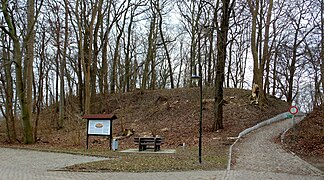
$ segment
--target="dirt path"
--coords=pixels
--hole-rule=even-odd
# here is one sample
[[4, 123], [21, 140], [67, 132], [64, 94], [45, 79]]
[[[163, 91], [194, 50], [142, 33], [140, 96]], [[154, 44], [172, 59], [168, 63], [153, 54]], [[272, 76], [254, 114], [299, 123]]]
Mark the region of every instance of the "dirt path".
[[[233, 160], [234, 164], [231, 169], [235, 170], [228, 174], [231, 179], [235, 179], [236, 175], [234, 174], [240, 174], [247, 179], [259, 179], [257, 178], [252, 178], [257, 174], [264, 175], [264, 179], [278, 179], [282, 178], [287, 179], [295, 178], [300, 179], [324, 179], [324, 174], [320, 171], [291, 153], [282, 149], [280, 145], [274, 142], [274, 139], [284, 131], [288, 127], [292, 125], [292, 119], [288, 119], [283, 121], [267, 126], [261, 128], [249, 134], [238, 142], [233, 149]], [[300, 116], [295, 119], [299, 120]]]

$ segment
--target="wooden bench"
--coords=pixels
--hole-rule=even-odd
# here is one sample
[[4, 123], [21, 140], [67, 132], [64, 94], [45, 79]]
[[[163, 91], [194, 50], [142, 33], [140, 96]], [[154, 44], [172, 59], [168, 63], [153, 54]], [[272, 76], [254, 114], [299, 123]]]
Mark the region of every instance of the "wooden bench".
[[135, 137], [134, 140], [135, 144], [138, 145], [139, 149], [139, 151], [143, 151], [147, 149], [154, 149], [154, 152], [159, 151], [160, 149], [161, 144], [164, 144], [164, 142], [163, 138], [159, 137]]

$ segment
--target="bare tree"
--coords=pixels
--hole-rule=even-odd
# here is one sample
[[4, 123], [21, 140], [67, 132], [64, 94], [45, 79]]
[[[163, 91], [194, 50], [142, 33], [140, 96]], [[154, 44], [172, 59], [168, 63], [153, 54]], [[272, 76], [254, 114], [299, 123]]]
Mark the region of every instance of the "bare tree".
[[[266, 63], [269, 57], [268, 50], [270, 23], [272, 14], [273, 0], [270, 0], [267, 8], [266, 7], [262, 0], [258, 0], [254, 1], [248, 0], [248, 3], [252, 17], [251, 41], [251, 48], [254, 65], [253, 66], [253, 82], [259, 89], [259, 93], [256, 102], [262, 105], [267, 103], [265, 93], [263, 89], [263, 77]], [[262, 23], [264, 18], [266, 17], [264, 35], [263, 32], [263, 25]], [[266, 9], [266, 13], [263, 13], [263, 9]], [[262, 52], [260, 49], [263, 47]], [[263, 46], [262, 44], [263, 41]]]
[[159, 2], [158, 0], [156, 4], [154, 4], [154, 5], [159, 17], [159, 28], [160, 36], [163, 46], [163, 47], [165, 50], [166, 55], [168, 64], [169, 72], [169, 74], [171, 86], [172, 90], [175, 86], [174, 85], [173, 75], [173, 71], [171, 59], [170, 55], [165, 38], [164, 37], [162, 25], [163, 25], [163, 19], [161, 6], [165, 6], [162, 4], [160, 7]]
[[[22, 121], [24, 138], [24, 143], [29, 144], [34, 142], [32, 131], [31, 119], [32, 107], [32, 87], [34, 50], [34, 40], [35, 34], [34, 29], [37, 15], [39, 12], [38, 10], [35, 14], [35, 0], [27, 0], [27, 8], [26, 12], [27, 16], [27, 29], [25, 29], [25, 35], [19, 35], [16, 29], [16, 22], [15, 18], [13, 14], [14, 11], [10, 9], [8, 1], [2, 0], [1, 3], [2, 12], [4, 17], [7, 28], [4, 26], [0, 26], [0, 27], [5, 33], [9, 35], [13, 42], [13, 59], [15, 59], [16, 81], [16, 92], [18, 97], [20, 101]], [[21, 36], [23, 38], [24, 44], [23, 48], [21, 48], [20, 40]], [[25, 52], [25, 55], [22, 53]]]
[[224, 102], [223, 91], [223, 86], [225, 79], [225, 74], [224, 76], [225, 68], [226, 56], [228, 36], [229, 24], [230, 15], [233, 9], [235, 2], [235, 0], [231, 2], [230, 0], [222, 0], [222, 11], [220, 29], [218, 30], [217, 37], [217, 60], [216, 69], [215, 90], [215, 95], [214, 116], [214, 121], [213, 130], [216, 131], [224, 128], [223, 125], [223, 106]]
[[321, 8], [320, 6], [321, 10], [321, 19], [320, 23], [321, 35], [321, 74], [322, 86], [324, 89], [324, 0], [321, 0]]
[[120, 61], [120, 48], [121, 40], [124, 30], [126, 22], [126, 19], [127, 11], [130, 5], [130, 1], [129, 0], [126, 6], [127, 7], [124, 13], [124, 17], [121, 25], [120, 26], [119, 21], [116, 21], [116, 28], [118, 33], [117, 36], [116, 43], [113, 55], [112, 69], [111, 78], [111, 83], [110, 87], [111, 93], [115, 93], [116, 91], [115, 89], [117, 85], [118, 74], [117, 71], [118, 65], [120, 64], [119, 59]]
[[[141, 84], [141, 88], [142, 90], [146, 89], [149, 79], [149, 73], [151, 70], [151, 81], [150, 88], [153, 89], [155, 88], [156, 76], [155, 69], [156, 65], [155, 58], [156, 54], [156, 50], [157, 42], [156, 44], [157, 34], [157, 26], [156, 28], [157, 20], [157, 13], [152, 0], [150, 0], [150, 4], [152, 12], [150, 20], [150, 26], [148, 38], [148, 45], [146, 58], [144, 64], [143, 75]], [[151, 64], [151, 69], [149, 69], [149, 67]]]
[[17, 139], [16, 130], [16, 128], [13, 105], [14, 106], [13, 102], [14, 94], [13, 84], [12, 71], [12, 65], [9, 50], [11, 45], [8, 41], [5, 35], [6, 34], [1, 34], [2, 52], [2, 61], [1, 67], [5, 68], [3, 69], [4, 75], [1, 71], [0, 76], [0, 80], [2, 84], [1, 91], [1, 95], [4, 102], [4, 106], [5, 108], [4, 110], [2, 105], [1, 110], [4, 117], [6, 121], [6, 128], [7, 138], [9, 142], [11, 142]]
[[182, 0], [178, 1], [178, 7], [180, 11], [181, 16], [183, 17], [183, 28], [189, 33], [190, 37], [190, 54], [188, 60], [189, 60], [188, 65], [189, 70], [190, 74], [189, 79], [189, 85], [190, 87], [194, 85], [192, 79], [191, 80], [191, 75], [196, 75], [198, 74], [197, 69], [197, 63], [198, 43], [201, 40], [197, 37], [200, 32], [200, 26], [204, 26], [200, 23], [200, 19], [202, 15], [203, 5], [202, 1], [197, 1], [191, 0], [190, 2]]
[[[46, 48], [45, 50], [46, 42], [46, 34], [44, 29], [42, 35], [41, 39], [40, 52], [39, 56], [40, 56], [39, 60], [38, 75], [38, 83], [37, 81], [38, 87], [37, 86], [38, 92], [38, 96], [33, 97], [36, 99], [36, 116], [34, 126], [34, 139], [35, 143], [37, 141], [38, 131], [39, 118], [41, 111], [42, 106], [43, 108], [43, 100], [44, 96], [43, 92], [44, 82], [44, 75], [45, 70], [44, 65], [46, 57], [45, 54]], [[35, 77], [34, 80], [35, 82]]]
[[234, 14], [232, 20], [230, 21], [229, 38], [229, 52], [232, 52], [228, 56], [228, 61], [226, 64], [227, 68], [226, 87], [242, 88], [244, 87], [248, 55], [250, 47], [250, 30], [251, 22], [250, 17], [247, 12], [247, 7], [244, 3], [246, 1], [238, 1], [236, 4]]
[[[287, 100], [288, 104], [292, 104], [294, 97], [293, 92], [294, 80], [296, 69], [297, 61], [300, 54], [298, 50], [300, 46], [312, 31], [314, 30], [315, 26], [314, 27], [312, 23], [309, 18], [304, 19], [305, 15], [309, 13], [312, 2], [303, 0], [304, 1], [295, 1], [295, 6], [292, 6], [298, 10], [296, 11], [290, 11], [290, 9], [287, 9], [287, 13], [289, 20], [290, 18], [291, 25], [291, 29], [293, 33], [292, 42], [292, 44], [288, 44], [290, 49], [291, 49], [291, 59], [290, 63], [288, 67], [289, 71], [288, 83], [287, 96]], [[307, 24], [305, 25], [304, 23], [306, 19]]]

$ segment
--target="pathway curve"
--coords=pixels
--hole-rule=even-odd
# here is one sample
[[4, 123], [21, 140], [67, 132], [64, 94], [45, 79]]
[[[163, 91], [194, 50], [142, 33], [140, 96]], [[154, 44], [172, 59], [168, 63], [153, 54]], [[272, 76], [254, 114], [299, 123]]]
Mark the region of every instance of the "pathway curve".
[[[324, 179], [323, 172], [317, 169], [293, 154], [282, 149], [280, 145], [274, 142], [275, 138], [288, 128], [292, 126], [292, 119], [287, 119], [261, 128], [249, 134], [241, 139], [233, 148], [234, 162], [235, 162], [231, 169], [233, 169], [229, 174], [229, 178], [235, 179], [239, 176], [244, 178], [239, 179], [258, 179], [263, 176], [263, 179]], [[300, 121], [302, 117], [296, 117], [296, 121]]]

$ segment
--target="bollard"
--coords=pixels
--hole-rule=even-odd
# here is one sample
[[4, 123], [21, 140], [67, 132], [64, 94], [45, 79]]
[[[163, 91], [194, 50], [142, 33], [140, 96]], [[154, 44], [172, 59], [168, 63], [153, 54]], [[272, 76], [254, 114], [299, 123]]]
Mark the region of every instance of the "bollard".
[[112, 150], [115, 151], [118, 149], [118, 140], [117, 139], [113, 139], [112, 144]]

